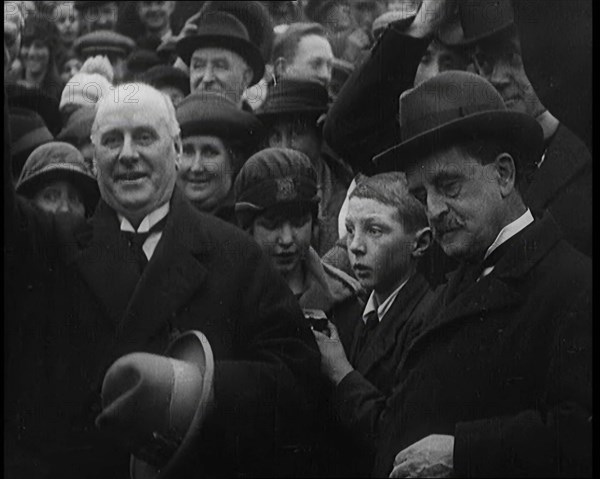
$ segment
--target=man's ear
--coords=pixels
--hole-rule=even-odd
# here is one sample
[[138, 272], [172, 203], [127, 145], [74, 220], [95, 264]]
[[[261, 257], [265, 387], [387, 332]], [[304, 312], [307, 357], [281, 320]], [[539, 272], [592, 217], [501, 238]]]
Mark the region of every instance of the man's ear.
[[287, 69], [287, 60], [283, 57], [279, 57], [274, 61], [273, 66], [273, 75], [278, 79], [282, 77], [285, 73]]
[[419, 258], [423, 256], [425, 252], [430, 246], [433, 240], [432, 232], [430, 227], [424, 227], [416, 232], [414, 237], [413, 248], [411, 255], [415, 258]]
[[516, 166], [513, 157], [507, 153], [502, 153], [495, 158], [494, 162], [496, 170], [498, 173], [498, 180], [501, 193], [503, 198], [507, 196], [515, 189], [516, 175]]

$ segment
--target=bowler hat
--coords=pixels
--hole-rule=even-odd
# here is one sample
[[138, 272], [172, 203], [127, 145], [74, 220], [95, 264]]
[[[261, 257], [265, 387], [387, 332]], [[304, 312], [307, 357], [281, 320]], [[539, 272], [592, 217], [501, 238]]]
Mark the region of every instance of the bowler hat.
[[236, 0], [232, 1], [210, 0], [204, 3], [200, 11], [201, 13], [219, 11], [231, 14], [237, 18], [247, 29], [250, 41], [258, 47], [263, 59], [269, 59], [273, 48], [274, 36], [274, 27], [271, 16], [267, 8], [262, 2], [256, 1], [245, 1]]
[[438, 32], [438, 38], [441, 43], [450, 46], [468, 46], [504, 31], [508, 28], [515, 25], [514, 13], [511, 0], [469, 0], [458, 3], [458, 11], [460, 22], [449, 23]]
[[264, 136], [264, 127], [258, 118], [252, 113], [239, 109], [235, 103], [226, 96], [216, 92], [207, 92], [203, 91], [194, 93], [185, 97], [177, 107], [176, 114], [181, 130], [182, 137], [197, 135], [212, 135], [231, 140], [250, 148], [257, 146]]
[[75, 184], [82, 193], [86, 212], [91, 213], [94, 209], [99, 199], [99, 191], [97, 181], [85, 162], [79, 150], [69, 143], [53, 141], [39, 146], [31, 153], [24, 166], [16, 185], [16, 192], [27, 197], [33, 197], [45, 183], [57, 179], [67, 179]]
[[322, 85], [315, 81], [282, 78], [270, 87], [267, 94], [267, 98], [261, 107], [257, 112], [257, 116], [263, 120], [270, 120], [274, 117], [284, 114], [309, 114], [320, 115], [327, 112], [329, 99], [327, 89]]
[[189, 462], [195, 455], [199, 446], [197, 439], [213, 403], [214, 356], [211, 347], [206, 337], [198, 331], [187, 331], [173, 341], [164, 355], [144, 353], [132, 353], [117, 359], [105, 374], [101, 392], [103, 409], [96, 419], [96, 425], [103, 432], [113, 437], [126, 446], [132, 453], [130, 472], [132, 479], [189, 477]]
[[77, 55], [82, 58], [98, 55], [108, 55], [117, 54], [126, 57], [132, 52], [136, 45], [132, 39], [126, 36], [110, 30], [97, 30], [79, 37], [74, 43], [74, 48]]
[[299, 203], [305, 203], [315, 207], [315, 214], [318, 207], [319, 199], [317, 187], [317, 175], [308, 157], [300, 151], [283, 148], [268, 148], [260, 151], [251, 156], [241, 169], [234, 183], [235, 205], [235, 211], [241, 226], [245, 229], [255, 215], [268, 208], [282, 204]]
[[157, 88], [162, 88], [166, 86], [171, 86], [181, 90], [185, 97], [190, 94], [190, 84], [189, 75], [181, 69], [168, 65], [158, 65], [149, 69], [141, 76], [141, 80]]
[[193, 53], [199, 48], [218, 47], [230, 50], [238, 54], [247, 62], [253, 73], [250, 85], [256, 84], [263, 77], [265, 67], [263, 58], [259, 50], [251, 41], [246, 27], [234, 16], [228, 13], [218, 11], [216, 12], [207, 12], [198, 19], [198, 27], [194, 35], [185, 37], [179, 40], [176, 45], [176, 51], [185, 64], [189, 66]]
[[459, 71], [448, 71], [440, 74], [403, 93], [400, 97], [399, 112], [401, 143], [374, 157], [373, 160], [378, 167], [379, 171], [404, 170], [417, 161], [422, 154], [464, 140], [479, 138], [494, 138], [512, 143], [526, 158], [528, 163], [538, 159], [543, 147], [543, 135], [540, 125], [531, 116], [518, 112], [508, 111], [501, 96], [488, 81], [475, 74]]

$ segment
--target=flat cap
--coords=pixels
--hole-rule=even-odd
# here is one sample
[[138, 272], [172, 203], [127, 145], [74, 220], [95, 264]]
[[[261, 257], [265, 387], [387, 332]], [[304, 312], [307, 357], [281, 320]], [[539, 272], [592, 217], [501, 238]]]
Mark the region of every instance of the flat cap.
[[75, 51], [78, 56], [85, 58], [90, 56], [110, 54], [119, 54], [123, 56], [129, 55], [136, 46], [135, 42], [131, 38], [113, 31], [107, 30], [98, 30], [84, 35], [77, 39], [74, 44]]

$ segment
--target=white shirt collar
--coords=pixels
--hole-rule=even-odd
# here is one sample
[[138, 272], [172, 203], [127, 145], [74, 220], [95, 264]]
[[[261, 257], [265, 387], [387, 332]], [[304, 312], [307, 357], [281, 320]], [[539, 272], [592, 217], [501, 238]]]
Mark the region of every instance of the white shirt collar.
[[514, 221], [502, 228], [495, 240], [487, 250], [484, 259], [488, 257], [492, 252], [502, 244], [518, 233], [534, 221], [534, 219], [528, 207], [525, 213]]
[[120, 221], [120, 227], [121, 231], [144, 233], [148, 232], [153, 226], [166, 217], [169, 212], [170, 208], [169, 202], [167, 202], [150, 213], [143, 219], [136, 231], [131, 224], [125, 217], [118, 213], [118, 217]]
[[409, 281], [407, 279], [395, 290], [379, 305], [377, 305], [377, 301], [375, 297], [375, 291], [372, 292], [366, 305], [362, 317], [363, 321], [366, 325], [366, 321], [369, 314], [377, 309], [377, 316], [380, 323], [387, 312], [388, 312], [400, 291], [405, 285]]

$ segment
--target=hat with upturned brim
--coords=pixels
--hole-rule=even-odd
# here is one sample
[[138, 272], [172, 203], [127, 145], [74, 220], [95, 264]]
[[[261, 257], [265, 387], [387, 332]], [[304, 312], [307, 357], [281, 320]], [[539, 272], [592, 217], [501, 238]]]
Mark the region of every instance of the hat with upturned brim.
[[177, 119], [181, 129], [182, 138], [195, 135], [212, 135], [227, 140], [233, 140], [236, 144], [243, 145], [245, 149], [255, 148], [260, 143], [264, 136], [264, 128], [262, 123], [253, 113], [242, 110], [229, 98], [221, 93], [201, 91], [187, 96], [178, 104], [176, 111]]
[[100, 431], [112, 437], [129, 449], [132, 454], [130, 465], [130, 478], [135, 479], [172, 479], [189, 476], [190, 463], [197, 454], [198, 441], [203, 425], [213, 406], [214, 400], [214, 357], [209, 341], [201, 332], [192, 330], [182, 334], [171, 343], [164, 355], [144, 353], [131, 353], [116, 360], [105, 374], [101, 393], [103, 410], [96, 419], [96, 424]]
[[449, 46], [470, 46], [476, 43], [506, 31], [511, 27], [515, 27], [515, 19], [511, 0], [469, 0], [458, 4], [458, 10], [459, 22], [449, 22], [438, 32], [437, 37], [442, 44]]
[[520, 154], [523, 162], [528, 163], [538, 160], [543, 150], [543, 135], [541, 127], [533, 118], [526, 114], [507, 110], [502, 97], [488, 81], [475, 74], [459, 71], [448, 71], [440, 74], [403, 93], [400, 97], [399, 115], [401, 143], [372, 158], [379, 172], [396, 170], [404, 171], [418, 161], [422, 156], [444, 147], [473, 139], [494, 138], [513, 145]]
[[16, 192], [28, 198], [33, 198], [42, 187], [50, 182], [57, 180], [69, 180], [82, 194], [82, 199], [87, 213], [92, 213], [96, 206], [100, 196], [97, 180], [88, 167], [82, 155], [77, 148], [70, 144], [65, 142], [51, 141], [38, 147], [31, 153], [24, 166], [16, 185]]
[[196, 50], [204, 48], [219, 47], [235, 52], [243, 58], [252, 70], [253, 76], [249, 86], [257, 84], [264, 75], [265, 64], [262, 56], [256, 45], [250, 41], [248, 31], [242, 22], [231, 14], [219, 11], [210, 11], [201, 16], [197, 23], [198, 27], [194, 35], [185, 37], [179, 40], [176, 45], [176, 52], [186, 65], [190, 66], [191, 57]]

